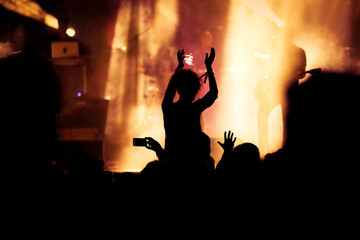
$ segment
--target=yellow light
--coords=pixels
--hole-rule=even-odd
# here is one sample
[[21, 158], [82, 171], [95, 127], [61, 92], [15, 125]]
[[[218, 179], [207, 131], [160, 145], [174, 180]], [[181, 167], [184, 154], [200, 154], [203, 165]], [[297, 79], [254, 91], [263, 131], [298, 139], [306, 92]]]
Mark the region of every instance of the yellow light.
[[75, 29], [71, 28], [69, 28], [66, 30], [66, 34], [70, 37], [74, 37], [76, 33]]
[[44, 19], [44, 23], [49, 26], [55, 29], [58, 29], [59, 27], [58, 20], [53, 16], [49, 14], [46, 14]]
[[125, 52], [127, 51], [127, 46], [124, 45], [120, 43], [115, 43], [111, 46], [114, 48], [118, 50], [122, 50], [120, 51]]
[[48, 13], [40, 7], [40, 5], [33, 1], [29, 0], [0, 0], [0, 6], [1, 6], [11, 11], [13, 11], [24, 16], [34, 19], [38, 21], [42, 22], [50, 27], [57, 29], [58, 29], [58, 23], [56, 18]]

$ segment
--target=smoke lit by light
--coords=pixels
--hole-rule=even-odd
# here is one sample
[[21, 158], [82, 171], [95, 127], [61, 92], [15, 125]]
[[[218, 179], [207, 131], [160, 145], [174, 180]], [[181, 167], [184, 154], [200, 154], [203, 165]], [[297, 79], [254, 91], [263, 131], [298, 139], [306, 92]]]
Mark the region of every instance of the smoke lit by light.
[[154, 7], [150, 1], [142, 1], [136, 2], [129, 0], [121, 1], [116, 22], [108, 75], [108, 81], [105, 96], [111, 96], [111, 100], [109, 106], [106, 129], [106, 134], [109, 141], [120, 146], [114, 157], [116, 166], [107, 166], [111, 170], [141, 169], [150, 161], [156, 159], [155, 153], [145, 148], [132, 147], [132, 137], [145, 137], [150, 136], [157, 140], [163, 145], [164, 134], [161, 109], [159, 108], [159, 104], [154, 104], [160, 93], [159, 90], [158, 81], [164, 81], [161, 79], [155, 79], [149, 73], [145, 72], [145, 68], [151, 69], [156, 67], [158, 63], [155, 60], [159, 52], [166, 49], [166, 45], [174, 36], [178, 22], [177, 5], [177, 1], [157, 0]]
[[268, 54], [263, 54], [256, 52], [254, 52], [254, 57], [264, 58], [268, 58]]
[[[227, 21], [227, 34], [224, 42], [225, 52], [224, 65], [225, 67], [219, 83], [219, 92], [222, 96], [218, 100], [218, 106], [216, 110], [218, 119], [214, 128], [211, 128], [212, 132], [211, 135], [217, 135], [227, 129], [230, 129], [239, 135], [240, 140], [255, 143], [262, 151], [262, 146], [259, 146], [258, 131], [258, 115], [259, 103], [255, 96], [255, 88], [260, 78], [264, 79], [266, 75], [266, 69], [262, 66], [267, 64], [269, 51], [271, 44], [272, 29], [270, 28], [269, 21], [263, 18], [264, 15], [273, 21], [278, 25], [283, 25], [284, 22], [277, 17], [263, 0], [255, 1], [240, 1], [232, 0], [230, 3]], [[282, 133], [281, 129], [282, 125], [281, 113], [277, 107], [269, 117], [271, 150], [275, 150], [281, 146], [282, 138]], [[249, 5], [254, 11], [248, 10]]]
[[[225, 52], [223, 73], [219, 85], [219, 96], [217, 108], [210, 111], [216, 111], [218, 118], [214, 127], [210, 128], [212, 136], [218, 136], [219, 132], [230, 129], [240, 135], [240, 139], [257, 144], [263, 157], [268, 152], [277, 151], [282, 145], [282, 114], [280, 106], [275, 107], [268, 118], [268, 145], [260, 143], [258, 125], [259, 118], [258, 113], [259, 103], [254, 94], [257, 82], [261, 79], [272, 80], [268, 70], [275, 67], [276, 60], [283, 54], [281, 50], [277, 52], [271, 52], [273, 42], [281, 38], [280, 34], [275, 30], [279, 27], [287, 25], [294, 29], [294, 43], [305, 50], [307, 59], [307, 69], [322, 67], [332, 70], [341, 70], [347, 62], [341, 42], [346, 42], [350, 38], [349, 25], [350, 8], [339, 1], [319, 1], [312, 3], [317, 7], [310, 12], [305, 12], [307, 2], [295, 0], [280, 1], [250, 0], [231, 0], [229, 8], [227, 30], [227, 34], [224, 41]], [[336, 26], [328, 25], [332, 20], [336, 15]], [[306, 18], [314, 22], [311, 26], [306, 25]], [[275, 23], [274, 28], [263, 17], [269, 19]], [[342, 29], [340, 34], [332, 31], [337, 28]], [[274, 73], [275, 77], [284, 69], [278, 69], [278, 73]], [[289, 57], [288, 62], [293, 60]], [[278, 16], [287, 17], [283, 19]], [[249, 12], [249, 7], [253, 10]], [[316, 22], [314, 18], [320, 21]], [[276, 98], [275, 94], [272, 99]]]
[[285, 21], [282, 20], [277, 17], [275, 13], [274, 13], [266, 2], [266, 0], [243, 0], [241, 1], [250, 7], [255, 11], [264, 16], [268, 18], [277, 24], [278, 27], [281, 27], [286, 25]]
[[[284, 69], [280, 69], [270, 75], [269, 71], [283, 54], [282, 50], [272, 51], [272, 44], [282, 38], [276, 30], [284, 26], [294, 29], [294, 43], [306, 51], [307, 69], [320, 68], [328, 70], [341, 70], [349, 62], [344, 52], [351, 51], [348, 41], [351, 36], [349, 30], [350, 7], [339, 0], [330, 1], [324, 0], [303, 1], [295, 0], [228, 0], [229, 7], [226, 17], [226, 24], [220, 44], [220, 48], [216, 49], [217, 59], [221, 59], [221, 68], [216, 71], [219, 90], [219, 97], [213, 106], [204, 115], [202, 121], [206, 133], [212, 138], [221, 139], [224, 131], [231, 130], [237, 135], [239, 140], [255, 143], [260, 149], [261, 155], [275, 151], [282, 146], [282, 131], [283, 127], [281, 107], [277, 105], [267, 117], [268, 133], [267, 145], [262, 143], [259, 138], [259, 100], [255, 95], [256, 86], [261, 79], [271, 80]], [[107, 88], [104, 96], [111, 96], [106, 133], [111, 139], [120, 143], [122, 149], [118, 155], [118, 167], [122, 169], [140, 169], [148, 162], [157, 158], [155, 154], [147, 149], [135, 148], [131, 146], [131, 138], [151, 136], [163, 145], [164, 133], [160, 104], [151, 104], [157, 94], [164, 94], [159, 89], [164, 80], [155, 78], [146, 72], [159, 66], [165, 57], [157, 58], [160, 52], [164, 54], [168, 44], [173, 42], [176, 31], [181, 31], [181, 25], [195, 24], [187, 19], [179, 19], [178, 6], [177, 1], [157, 0], [154, 8], [142, 0], [135, 8], [131, 0], [124, 0], [120, 5], [112, 47]], [[193, 51], [193, 53], [186, 52], [185, 62], [189, 65], [193, 64], [193, 55], [204, 54]], [[209, 4], [224, 4], [220, 1], [208, 1]], [[189, 41], [199, 41], [189, 33]], [[172, 55], [175, 59], [177, 50], [170, 49]], [[222, 151], [213, 147], [212, 152]], [[203, 31], [207, 31], [208, 26], [203, 26]], [[309, 13], [309, 4], [313, 7]], [[134, 18], [134, 8], [137, 12]], [[288, 59], [289, 63], [294, 59]], [[274, 95], [272, 99], [279, 97]]]

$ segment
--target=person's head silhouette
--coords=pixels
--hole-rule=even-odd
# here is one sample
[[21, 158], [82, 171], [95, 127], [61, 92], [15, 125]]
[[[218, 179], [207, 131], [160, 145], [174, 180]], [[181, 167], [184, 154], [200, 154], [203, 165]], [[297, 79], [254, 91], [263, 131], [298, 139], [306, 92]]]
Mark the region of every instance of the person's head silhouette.
[[187, 69], [183, 69], [175, 73], [173, 77], [176, 78], [177, 86], [176, 86], [179, 96], [180, 94], [180, 98], [179, 100], [183, 102], [192, 102], [194, 99], [200, 88], [200, 80], [197, 74], [191, 70]]

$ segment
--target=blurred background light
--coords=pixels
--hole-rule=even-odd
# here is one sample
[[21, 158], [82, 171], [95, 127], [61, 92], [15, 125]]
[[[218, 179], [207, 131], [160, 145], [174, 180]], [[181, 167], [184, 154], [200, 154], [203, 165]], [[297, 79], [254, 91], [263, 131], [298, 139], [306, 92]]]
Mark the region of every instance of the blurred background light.
[[75, 29], [70, 27], [68, 29], [67, 27], [66, 34], [70, 37], [74, 37], [76, 33]]
[[49, 14], [40, 7], [40, 5], [33, 1], [29, 0], [0, 0], [0, 5], [1, 5], [7, 9], [18, 13], [22, 15], [36, 20], [44, 23], [48, 26], [55, 29], [58, 29], [59, 27], [57, 20], [53, 15]]

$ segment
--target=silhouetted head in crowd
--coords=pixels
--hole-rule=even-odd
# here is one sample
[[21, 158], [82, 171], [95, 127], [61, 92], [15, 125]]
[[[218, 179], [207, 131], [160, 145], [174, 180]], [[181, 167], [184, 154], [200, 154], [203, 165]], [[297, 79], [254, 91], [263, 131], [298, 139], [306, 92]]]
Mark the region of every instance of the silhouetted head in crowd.
[[228, 166], [230, 172], [235, 172], [235, 174], [246, 175], [251, 175], [259, 169], [261, 161], [260, 160], [260, 155], [259, 150], [257, 146], [251, 143], [244, 143], [237, 146], [232, 150]]
[[141, 170], [140, 175], [142, 177], [147, 180], [149, 179], [152, 180], [158, 180], [156, 179], [163, 180], [170, 177], [170, 169], [167, 162], [155, 160], [150, 162]]
[[200, 88], [200, 81], [198, 76], [196, 73], [189, 69], [182, 69], [173, 74], [173, 79], [174, 77], [177, 84], [176, 88], [178, 93], [180, 97], [179, 101], [184, 102], [193, 102], [194, 99]]
[[251, 143], [244, 143], [235, 147], [232, 151], [222, 158], [218, 165], [216, 169], [217, 175], [223, 178], [237, 179], [241, 179], [245, 180], [245, 178], [253, 179], [257, 177], [260, 173], [261, 165], [262, 163], [260, 159], [260, 154], [259, 150], [257, 146]]
[[259, 150], [257, 146], [251, 143], [244, 143], [237, 146], [231, 151], [232, 158], [235, 162], [236, 160], [235, 164], [247, 165], [251, 166], [252, 165], [257, 165], [260, 160], [260, 154]]

